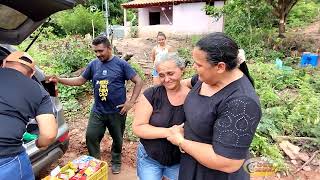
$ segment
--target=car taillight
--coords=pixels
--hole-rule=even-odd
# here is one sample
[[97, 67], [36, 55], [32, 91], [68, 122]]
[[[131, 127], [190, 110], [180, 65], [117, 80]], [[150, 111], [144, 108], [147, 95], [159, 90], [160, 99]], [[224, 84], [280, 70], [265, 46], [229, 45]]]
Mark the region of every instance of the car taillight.
[[58, 139], [59, 142], [63, 142], [68, 139], [69, 139], [69, 133], [68, 135], [69, 132], [68, 131], [66, 132], [59, 138]]

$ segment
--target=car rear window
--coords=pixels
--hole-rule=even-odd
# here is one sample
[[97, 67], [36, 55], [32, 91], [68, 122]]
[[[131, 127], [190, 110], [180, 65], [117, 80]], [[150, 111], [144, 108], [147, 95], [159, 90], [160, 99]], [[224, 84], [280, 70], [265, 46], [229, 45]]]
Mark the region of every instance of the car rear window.
[[28, 17], [16, 10], [9, 7], [5, 5], [0, 4], [0, 28], [8, 30], [12, 30], [17, 28], [18, 27], [26, 21]]

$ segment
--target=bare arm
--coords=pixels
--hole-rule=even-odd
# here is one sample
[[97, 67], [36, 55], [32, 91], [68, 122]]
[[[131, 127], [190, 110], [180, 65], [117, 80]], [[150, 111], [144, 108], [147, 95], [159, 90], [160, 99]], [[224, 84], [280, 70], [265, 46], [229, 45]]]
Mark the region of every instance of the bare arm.
[[156, 127], [149, 124], [149, 121], [153, 111], [153, 108], [149, 102], [144, 95], [141, 95], [135, 107], [134, 120], [132, 126], [134, 134], [141, 138], [148, 139], [166, 138], [169, 134], [170, 133], [168, 128]]
[[57, 77], [57, 82], [58, 82], [65, 85], [74, 86], [80, 86], [84, 84], [85, 84], [86, 80], [87, 81], [84, 77], [80, 76], [79, 77], [69, 78], [63, 78]]
[[134, 83], [135, 83], [134, 89], [133, 90], [132, 95], [129, 101], [127, 101], [123, 104], [117, 106], [117, 108], [122, 107], [121, 112], [120, 110], [120, 114], [122, 114], [122, 115], [126, 113], [132, 108], [136, 101], [139, 95], [143, 85], [143, 83], [141, 79], [138, 75], [136, 75], [131, 79], [130, 80]]
[[130, 99], [131, 102], [136, 102], [137, 99], [141, 91], [143, 84], [142, 80], [139, 75], [134, 76], [131, 80], [134, 84], [135, 83], [134, 89], [133, 90], [132, 95]]
[[187, 153], [193, 157], [201, 164], [211, 169], [214, 169], [228, 173], [232, 173], [240, 169], [244, 161], [244, 159], [238, 160], [230, 159], [219, 155], [215, 153], [211, 144], [207, 144], [188, 140], [183, 140], [183, 141], [180, 146]]
[[168, 48], [168, 52], [175, 52], [175, 49], [171, 46], [168, 45], [167, 48]]
[[184, 79], [180, 81], [181, 85], [182, 85], [189, 88], [190, 90], [192, 87], [191, 82], [191, 78], [187, 78], [189, 79]]
[[154, 47], [151, 52], [150, 57], [150, 58], [152, 61], [153, 63], [155, 60], [155, 55], [156, 57], [155, 51], [155, 47]]
[[42, 148], [42, 147], [46, 147], [55, 141], [57, 135], [58, 127], [56, 120], [53, 114], [43, 114], [36, 116], [36, 121], [38, 122], [39, 132], [39, 137], [36, 143], [37, 147]]

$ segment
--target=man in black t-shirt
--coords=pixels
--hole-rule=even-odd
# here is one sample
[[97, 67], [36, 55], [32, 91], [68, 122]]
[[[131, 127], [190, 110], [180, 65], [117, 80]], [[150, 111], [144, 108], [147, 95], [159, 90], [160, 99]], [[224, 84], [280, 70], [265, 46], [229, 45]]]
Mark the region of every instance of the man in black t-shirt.
[[0, 177], [5, 179], [16, 180], [25, 180], [34, 179], [32, 168], [30, 161], [23, 146], [22, 138], [30, 119], [36, 119], [39, 127], [39, 137], [36, 141], [36, 146], [39, 148], [45, 148], [55, 140], [57, 132], [57, 124], [53, 113], [51, 100], [49, 95], [40, 84], [33, 80], [31, 78], [35, 72], [35, 62], [27, 53], [16, 51], [9, 55], [4, 61], [3, 66], [0, 70], [0, 136]]

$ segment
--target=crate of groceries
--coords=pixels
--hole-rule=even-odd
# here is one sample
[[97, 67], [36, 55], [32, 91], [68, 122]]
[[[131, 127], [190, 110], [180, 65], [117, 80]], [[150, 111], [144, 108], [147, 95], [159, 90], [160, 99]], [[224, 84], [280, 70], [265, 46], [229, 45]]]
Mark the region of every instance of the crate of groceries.
[[106, 162], [98, 160], [90, 156], [88, 156], [84, 155], [74, 160], [63, 167], [61, 168], [58, 167], [53, 170], [50, 174], [51, 175], [46, 177], [42, 180], [107, 180], [108, 172], [108, 166]]

